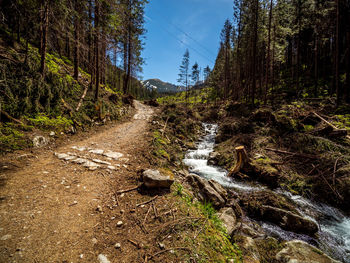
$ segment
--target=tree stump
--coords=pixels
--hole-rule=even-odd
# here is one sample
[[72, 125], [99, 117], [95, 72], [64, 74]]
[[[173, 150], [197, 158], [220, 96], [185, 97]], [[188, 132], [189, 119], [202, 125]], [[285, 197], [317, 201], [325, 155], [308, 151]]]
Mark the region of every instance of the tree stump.
[[235, 147], [236, 155], [236, 163], [231, 169], [228, 174], [228, 177], [231, 177], [239, 172], [245, 165], [249, 163], [249, 159], [247, 155], [247, 153], [244, 146], [237, 146], [239, 147]]

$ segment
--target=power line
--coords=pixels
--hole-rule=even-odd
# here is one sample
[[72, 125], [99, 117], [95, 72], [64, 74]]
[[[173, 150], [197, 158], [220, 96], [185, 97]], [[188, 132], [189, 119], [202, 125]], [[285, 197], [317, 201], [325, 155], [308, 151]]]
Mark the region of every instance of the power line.
[[210, 50], [198, 41], [192, 37], [179, 27], [175, 24], [166, 19], [165, 17], [161, 15], [162, 19], [167, 23], [172, 26], [176, 29], [183, 33], [186, 36], [196, 43], [205, 50], [211, 55], [215, 55], [214, 56], [216, 55]]
[[[166, 32], [169, 34], [182, 44], [186, 46], [190, 49], [192, 50], [203, 58], [207, 60], [209, 62], [215, 64], [215, 62], [211, 59], [207, 57], [207, 56], [203, 54], [199, 51], [186, 43], [182, 40], [180, 39], [173, 33], [160, 24], [156, 24]], [[152, 22], [154, 22], [154, 20], [147, 16], [145, 16], [145, 18]]]

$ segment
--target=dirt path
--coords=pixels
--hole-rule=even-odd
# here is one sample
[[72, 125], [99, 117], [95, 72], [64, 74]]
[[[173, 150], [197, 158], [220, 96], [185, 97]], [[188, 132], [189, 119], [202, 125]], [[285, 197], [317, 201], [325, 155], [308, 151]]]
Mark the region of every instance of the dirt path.
[[[54, 150], [44, 150], [22, 167], [14, 172], [7, 171], [2, 174], [0, 178], [6, 178], [6, 183], [0, 187], [0, 262], [94, 262], [98, 262], [97, 256], [105, 250], [112, 251], [114, 244], [118, 239], [118, 235], [105, 226], [106, 220], [110, 223], [115, 221], [115, 225], [124, 218], [120, 215], [124, 210], [114, 212], [115, 207], [122, 203], [127, 206], [128, 200], [116, 200], [114, 196], [115, 190], [137, 184], [136, 172], [141, 168], [148, 167], [148, 163], [145, 158], [149, 141], [148, 136], [148, 122], [153, 113], [153, 109], [135, 101], [137, 112], [132, 120], [108, 129], [76, 143], [73, 142]], [[125, 262], [111, 260], [119, 256], [115, 254], [108, 257], [112, 262]], [[123, 227], [123, 233], [133, 233]], [[63, 153], [68, 155], [58, 155]]]

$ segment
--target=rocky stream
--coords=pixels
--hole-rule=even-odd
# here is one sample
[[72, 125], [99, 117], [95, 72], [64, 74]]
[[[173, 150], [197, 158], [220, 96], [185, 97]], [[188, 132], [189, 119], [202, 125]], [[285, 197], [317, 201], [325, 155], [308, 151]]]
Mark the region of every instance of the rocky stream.
[[[302, 226], [299, 231], [292, 226], [286, 227], [273, 220], [271, 215], [283, 209], [268, 207], [261, 219], [253, 219], [248, 216], [244, 219], [258, 224], [264, 233], [265, 237], [270, 236], [275, 238], [280, 241], [285, 241], [300, 240], [318, 248], [326, 254], [339, 261], [327, 261], [312, 259], [312, 262], [340, 262], [350, 263], [350, 218], [346, 216], [339, 210], [316, 200], [310, 200], [301, 196], [295, 195], [280, 188], [273, 189], [273, 193], [278, 197], [283, 198], [289, 202], [295, 209], [296, 218], [299, 219], [302, 225], [308, 224], [317, 229], [305, 235]], [[267, 190], [267, 187], [256, 183], [250, 183], [227, 177], [227, 171], [219, 167], [208, 164], [209, 157], [214, 150], [215, 144], [215, 138], [219, 127], [215, 124], [211, 124], [203, 123], [204, 134], [197, 144], [196, 149], [188, 151], [183, 161], [189, 168], [190, 173], [195, 174], [206, 180], [214, 180], [230, 191], [236, 192], [240, 198], [243, 196], [249, 196]], [[288, 211], [283, 211], [282, 221], [295, 214]], [[305, 262], [303, 261], [295, 261], [296, 262]]]

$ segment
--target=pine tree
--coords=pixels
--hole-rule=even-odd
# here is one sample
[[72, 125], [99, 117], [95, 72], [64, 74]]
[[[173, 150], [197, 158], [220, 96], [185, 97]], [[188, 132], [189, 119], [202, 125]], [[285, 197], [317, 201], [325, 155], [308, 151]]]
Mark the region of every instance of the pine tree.
[[189, 51], [187, 48], [186, 51], [183, 56], [182, 62], [179, 69], [180, 73], [178, 74], [179, 78], [178, 77], [178, 82], [185, 86], [186, 100], [186, 105], [188, 102], [188, 93], [189, 75], [190, 77], [189, 70], [190, 56]]

